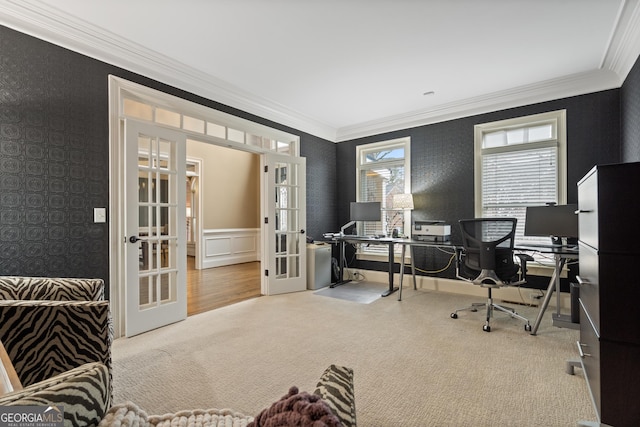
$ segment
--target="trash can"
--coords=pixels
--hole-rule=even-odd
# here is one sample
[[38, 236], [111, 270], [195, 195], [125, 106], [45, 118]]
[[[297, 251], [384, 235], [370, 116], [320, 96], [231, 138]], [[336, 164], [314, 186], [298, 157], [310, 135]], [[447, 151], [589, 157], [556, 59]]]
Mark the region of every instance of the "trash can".
[[328, 286], [331, 284], [331, 245], [323, 242], [315, 242], [317, 243], [307, 244], [307, 289], [313, 290]]

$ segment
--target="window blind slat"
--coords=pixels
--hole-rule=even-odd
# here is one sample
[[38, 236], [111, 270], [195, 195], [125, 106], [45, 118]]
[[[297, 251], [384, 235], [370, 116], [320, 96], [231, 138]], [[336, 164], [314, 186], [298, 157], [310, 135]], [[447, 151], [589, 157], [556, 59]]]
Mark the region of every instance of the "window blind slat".
[[522, 206], [540, 204], [556, 200], [557, 196], [556, 147], [549, 147], [522, 151], [484, 155], [482, 159], [483, 173], [482, 189], [483, 201], [483, 210], [487, 211], [489, 207], [506, 206]]

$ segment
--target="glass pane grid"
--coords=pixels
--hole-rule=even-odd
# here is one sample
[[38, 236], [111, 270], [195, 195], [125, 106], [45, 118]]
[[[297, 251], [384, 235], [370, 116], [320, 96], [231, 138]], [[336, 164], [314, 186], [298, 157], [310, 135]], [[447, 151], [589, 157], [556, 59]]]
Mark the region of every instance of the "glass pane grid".
[[151, 104], [128, 98], [123, 98], [122, 113], [125, 116], [154, 122], [195, 133], [206, 135], [259, 147], [268, 151], [295, 156], [295, 141], [287, 142], [280, 141], [268, 136], [246, 132], [241, 129], [232, 128], [220, 123], [213, 122], [203, 117], [198, 117], [191, 115], [186, 115]]

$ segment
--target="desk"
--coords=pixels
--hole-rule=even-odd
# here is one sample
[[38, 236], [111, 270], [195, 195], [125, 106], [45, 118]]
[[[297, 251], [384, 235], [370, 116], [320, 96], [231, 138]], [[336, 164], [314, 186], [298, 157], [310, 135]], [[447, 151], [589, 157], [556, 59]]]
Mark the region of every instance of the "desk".
[[333, 237], [332, 242], [339, 243], [339, 276], [336, 283], [329, 286], [332, 288], [342, 285], [349, 282], [349, 280], [344, 280], [343, 274], [345, 269], [344, 262], [345, 242], [387, 245], [388, 247], [388, 263], [389, 289], [382, 294], [383, 298], [398, 290], [398, 288], [393, 285], [394, 280], [393, 276], [394, 252], [394, 245], [398, 239], [390, 238], [377, 238], [361, 236], [347, 235], [342, 236]]
[[[446, 242], [425, 241], [412, 239], [396, 239], [395, 243], [402, 245], [400, 271], [400, 281], [398, 301], [401, 301], [402, 295], [402, 288], [405, 262], [404, 264], [406, 247], [409, 246], [411, 259], [411, 267], [414, 289], [415, 291], [417, 288], [416, 284], [414, 247], [418, 246], [442, 249], [444, 248], [453, 250], [457, 252], [463, 249], [461, 245], [456, 245], [448, 241]], [[455, 255], [452, 252], [451, 256]]]
[[574, 327], [569, 316], [561, 314], [560, 283], [560, 276], [567, 259], [577, 259], [579, 255], [578, 249], [576, 245], [568, 246], [523, 245], [519, 245], [513, 249], [520, 251], [535, 251], [554, 256], [554, 271], [548, 285], [547, 291], [534, 325], [531, 331], [531, 335], [535, 335], [550, 301], [552, 295], [555, 289], [557, 299], [556, 304], [556, 312], [552, 316], [554, 326], [563, 327]]
[[[407, 238], [378, 238], [359, 236], [352, 236], [347, 235], [335, 237], [332, 241], [340, 244], [339, 276], [337, 282], [331, 285], [332, 288], [350, 282], [344, 279], [343, 275], [344, 269], [344, 246], [345, 242], [372, 244], [384, 245], [388, 245], [388, 263], [389, 289], [382, 294], [383, 298], [400, 289], [398, 301], [401, 300], [403, 278], [405, 265], [404, 261], [406, 253], [406, 247], [409, 247], [412, 260], [411, 264], [414, 288], [416, 290], [415, 264], [413, 248], [416, 246], [446, 248], [457, 250], [459, 247], [449, 242], [437, 242], [416, 240]], [[401, 245], [400, 280], [400, 287], [394, 287], [394, 267], [395, 259], [394, 246], [397, 244]]]
[[[406, 247], [409, 247], [412, 260], [412, 272], [414, 288], [416, 290], [415, 261], [413, 249], [416, 246], [451, 249], [455, 251], [463, 250], [462, 245], [456, 245], [450, 242], [436, 242], [397, 238], [378, 238], [346, 235], [332, 238], [331, 242], [340, 244], [339, 276], [337, 282], [331, 285], [332, 288], [350, 282], [343, 277], [344, 267], [344, 246], [346, 242], [386, 245], [388, 246], [388, 261], [389, 289], [382, 294], [383, 297], [389, 296], [394, 292], [400, 290], [398, 299], [400, 302], [402, 295], [402, 286], [405, 264]], [[534, 251], [554, 256], [554, 271], [550, 280], [545, 297], [531, 332], [531, 334], [535, 335], [550, 301], [552, 295], [555, 289], [557, 298], [556, 311], [553, 315], [553, 325], [561, 327], [573, 327], [568, 315], [561, 315], [560, 282], [560, 275], [568, 259], [578, 259], [578, 250], [576, 246], [530, 245], [518, 245], [513, 250], [518, 251]], [[400, 287], [394, 287], [393, 267], [395, 262], [394, 244], [402, 245], [400, 268]]]

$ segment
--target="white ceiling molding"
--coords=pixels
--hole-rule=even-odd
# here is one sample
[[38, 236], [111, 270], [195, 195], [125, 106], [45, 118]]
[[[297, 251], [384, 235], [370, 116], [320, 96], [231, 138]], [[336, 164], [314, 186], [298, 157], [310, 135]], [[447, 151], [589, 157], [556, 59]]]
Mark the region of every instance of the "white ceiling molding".
[[621, 78], [621, 85], [640, 55], [640, 0], [627, 0], [622, 5], [618, 18], [617, 24], [613, 32], [609, 46], [604, 56], [602, 63], [601, 68], [611, 70], [617, 73]]
[[640, 0], [627, 0], [623, 2], [609, 45], [604, 54], [600, 70], [573, 75], [441, 105], [433, 109], [417, 111], [336, 129], [278, 103], [255, 95], [165, 56], [135, 44], [110, 32], [99, 29], [36, 0], [0, 0], [0, 24], [85, 55], [148, 77], [195, 94], [281, 124], [334, 142], [338, 142], [487, 112], [620, 87], [640, 54]]
[[47, 5], [31, 0], [5, 0], [0, 6], [0, 24], [90, 57], [145, 76], [192, 93], [264, 118], [334, 141], [336, 133], [335, 129], [313, 120], [272, 101], [258, 97], [241, 89], [172, 59], [124, 39], [110, 32], [99, 29]]
[[418, 111], [339, 129], [336, 138], [336, 142], [340, 142], [372, 135], [446, 121], [479, 114], [542, 102], [620, 87], [622, 82], [617, 74], [612, 71], [604, 70], [595, 71], [577, 74], [547, 81], [466, 99], [462, 101], [440, 105], [433, 109]]

